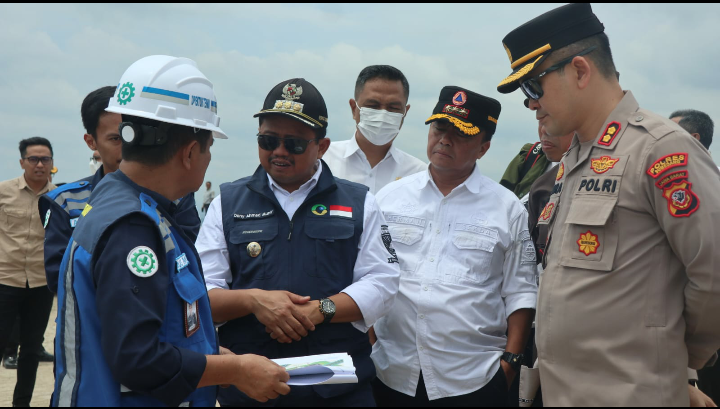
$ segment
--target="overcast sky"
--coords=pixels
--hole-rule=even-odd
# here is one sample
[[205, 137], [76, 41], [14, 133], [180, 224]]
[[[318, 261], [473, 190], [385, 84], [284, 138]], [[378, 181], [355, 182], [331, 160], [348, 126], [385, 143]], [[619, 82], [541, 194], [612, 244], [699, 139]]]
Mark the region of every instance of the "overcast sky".
[[[190, 4], [42, 5], [0, 4], [0, 181], [20, 176], [18, 141], [31, 136], [44, 136], [53, 143], [58, 174], [55, 182], [70, 182], [89, 175], [90, 152], [82, 139], [84, 132], [80, 116], [81, 101], [91, 91], [105, 85], [116, 85], [127, 67], [144, 56], [158, 54], [192, 58], [214, 85], [222, 128], [231, 139], [216, 141], [206, 177], [216, 186], [251, 174], [259, 164], [256, 145], [257, 119], [252, 118], [273, 86], [286, 79], [304, 77], [319, 89], [329, 107], [328, 137], [337, 141], [351, 138], [355, 128], [348, 103], [359, 71], [369, 64], [390, 64], [403, 71], [409, 80], [411, 109], [395, 145], [426, 161], [427, 128], [423, 121], [430, 115], [443, 85], [461, 86], [499, 100], [503, 108], [490, 152], [479, 163], [480, 171], [497, 181], [524, 143], [537, 141], [535, 114], [523, 107], [523, 93], [498, 94], [495, 86], [512, 71], [501, 40], [510, 30], [561, 4], [443, 4], [439, 5], [351, 4], [304, 4], [194, 5]], [[593, 9], [607, 30], [623, 89], [631, 89], [642, 107], [667, 117], [675, 109], [694, 108], [708, 113], [716, 122], [720, 120], [720, 84], [717, 73], [720, 62], [718, 26], [719, 4], [594, 4]], [[720, 142], [710, 148], [717, 160]], [[201, 203], [204, 186], [195, 198]]]

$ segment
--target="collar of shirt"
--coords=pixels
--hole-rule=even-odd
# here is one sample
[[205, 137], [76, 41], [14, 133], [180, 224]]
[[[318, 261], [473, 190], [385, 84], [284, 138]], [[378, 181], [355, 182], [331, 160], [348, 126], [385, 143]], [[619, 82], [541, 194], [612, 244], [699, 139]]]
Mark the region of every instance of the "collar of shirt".
[[[454, 189], [451, 193], [463, 187], [464, 187], [473, 194], [477, 194], [480, 192], [480, 188], [482, 175], [477, 165], [475, 165], [473, 170], [469, 177]], [[426, 172], [418, 179], [417, 184], [418, 189], [422, 189], [429, 185], [442, 196], [442, 194], [435, 183], [430, 172], [430, 167], [433, 164], [429, 164]]]
[[[361, 155], [366, 161], [367, 159], [365, 153], [361, 150], [357, 142], [356, 136], [357, 130], [348, 142], [344, 155], [345, 159], [355, 154]], [[393, 144], [390, 148], [383, 161], [390, 157], [399, 165], [399, 157], [397, 150]]]
[[[312, 178], [305, 183], [297, 190], [298, 194], [302, 194], [306, 195], [316, 186], [320, 177], [323, 168], [322, 163], [318, 159], [317, 164], [318, 168]], [[267, 175], [269, 184], [273, 192], [277, 198], [278, 193], [284, 196], [289, 196], [292, 194], [286, 190], [276, 183], [269, 173]]]
[[[18, 182], [18, 186], [19, 190], [23, 190], [27, 188], [30, 192], [35, 192], [29, 186], [26, 181], [24, 174], [17, 178]], [[47, 182], [45, 185], [36, 195], [39, 196], [55, 188], [55, 186], [51, 182]]]
[[172, 201], [167, 198], [156, 192], [141, 186], [132, 181], [129, 177], [119, 170], [114, 172], [117, 173], [117, 177], [124, 182], [128, 184], [140, 192], [149, 195], [158, 205], [158, 207], [166, 213], [174, 217], [175, 213], [177, 209], [177, 203], [179, 203], [181, 199], [175, 200], [177, 201]]
[[90, 183], [94, 188], [100, 182], [105, 175], [103, 165], [100, 166], [100, 167], [93, 176], [93, 177], [90, 182]]

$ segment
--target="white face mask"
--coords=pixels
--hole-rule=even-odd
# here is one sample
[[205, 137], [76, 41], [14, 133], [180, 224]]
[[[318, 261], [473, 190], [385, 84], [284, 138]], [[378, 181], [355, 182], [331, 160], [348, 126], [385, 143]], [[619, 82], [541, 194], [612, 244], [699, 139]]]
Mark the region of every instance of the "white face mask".
[[370, 108], [358, 107], [360, 111], [360, 121], [357, 126], [361, 133], [368, 141], [377, 146], [385, 145], [392, 141], [399, 132], [405, 113], [394, 113], [383, 110], [376, 110]]
[[98, 162], [93, 159], [91, 159], [89, 164], [91, 172], [92, 174], [96, 173], [98, 169], [102, 166], [102, 162]]

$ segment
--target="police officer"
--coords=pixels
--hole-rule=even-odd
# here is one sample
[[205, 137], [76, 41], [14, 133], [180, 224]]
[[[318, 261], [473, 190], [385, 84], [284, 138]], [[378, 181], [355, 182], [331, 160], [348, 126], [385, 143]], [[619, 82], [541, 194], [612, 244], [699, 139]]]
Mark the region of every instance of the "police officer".
[[510, 93], [520, 87], [530, 100], [529, 107], [552, 136], [577, 131], [570, 148], [560, 164], [552, 194], [540, 222], [550, 226], [537, 309], [537, 342], [543, 398], [547, 405], [600, 406], [688, 406], [687, 367], [702, 368], [720, 346], [720, 254], [717, 250], [717, 227], [720, 222], [720, 174], [705, 149], [674, 122], [641, 108], [630, 91], [623, 91], [618, 82], [607, 35], [588, 4], [570, 4], [541, 15], [510, 32], [503, 41], [514, 72], [497, 86], [500, 93]]
[[[327, 110], [323, 97], [311, 83], [300, 77], [279, 83], [269, 92], [259, 114], [258, 146], [261, 164], [253, 175], [221, 186], [220, 195], [211, 204], [197, 241], [215, 322], [227, 322], [219, 328], [220, 344], [239, 354], [250, 353], [275, 358], [346, 352], [353, 358], [358, 384], [294, 387], [290, 394], [279, 399], [275, 405], [329, 406], [374, 406], [370, 382], [375, 375], [367, 329], [391, 309], [399, 284], [398, 264], [384, 220], [368, 187], [334, 177], [322, 158], [331, 143], [325, 137], [328, 124]], [[242, 391], [230, 388], [220, 391], [219, 402], [224, 406], [244, 406], [253, 404]]]
[[[95, 174], [72, 183], [65, 184], [40, 197], [38, 206], [41, 218], [44, 222], [45, 232], [44, 252], [46, 276], [49, 290], [57, 292], [60, 265], [74, 228], [87, 201], [93, 190], [104, 176], [117, 170], [122, 158], [122, 142], [118, 128], [121, 121], [121, 114], [104, 111], [116, 90], [116, 86], [105, 86], [89, 93], [83, 101], [81, 108], [82, 120], [87, 132], [83, 137], [90, 150], [99, 152], [102, 162]], [[195, 204], [194, 194], [191, 193], [179, 201], [175, 218], [183, 231], [193, 240], [197, 237], [201, 223]]]
[[137, 61], [127, 69], [106, 111], [123, 115], [119, 133], [123, 137], [121, 169], [106, 176], [95, 188], [81, 214], [61, 266], [58, 293], [58, 313], [56, 340], [56, 381], [52, 406], [215, 406], [217, 384], [233, 384], [262, 402], [288, 392], [288, 374], [279, 366], [263, 357], [224, 355], [219, 357], [215, 330], [197, 254], [191, 240], [175, 221], [176, 200], [199, 188], [210, 160], [209, 149], [214, 137], [227, 138], [218, 125], [217, 106], [212, 86], [192, 60], [167, 56], [150, 56]]

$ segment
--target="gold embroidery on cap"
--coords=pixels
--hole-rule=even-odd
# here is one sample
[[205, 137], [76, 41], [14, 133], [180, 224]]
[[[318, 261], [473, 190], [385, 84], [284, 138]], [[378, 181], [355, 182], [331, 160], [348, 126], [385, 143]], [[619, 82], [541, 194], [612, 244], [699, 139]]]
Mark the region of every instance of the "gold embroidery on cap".
[[471, 136], [479, 133], [480, 129], [472, 124], [468, 122], [464, 122], [457, 118], [446, 114], [435, 114], [430, 117], [425, 121], [427, 122], [439, 119], [448, 119], [452, 123], [459, 129], [464, 133]]
[[535, 61], [531, 63], [526, 65], [516, 72], [509, 76], [501, 82], [498, 86], [502, 86], [513, 82], [522, 77], [534, 69], [534, 64], [543, 56], [539, 56]]
[[546, 44], [546, 45], [535, 50], [519, 59], [511, 64], [511, 68], [513, 69], [525, 62], [551, 49], [551, 48], [550, 44]]

